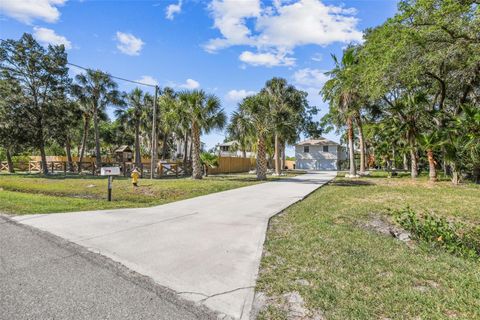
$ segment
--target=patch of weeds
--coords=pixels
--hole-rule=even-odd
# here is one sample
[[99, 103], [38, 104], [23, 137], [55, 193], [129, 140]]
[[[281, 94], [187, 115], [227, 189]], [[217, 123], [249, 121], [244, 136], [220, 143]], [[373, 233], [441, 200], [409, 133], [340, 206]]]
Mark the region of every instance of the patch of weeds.
[[469, 227], [462, 223], [449, 221], [445, 218], [436, 216], [430, 213], [419, 214], [410, 208], [401, 209], [393, 212], [395, 219], [402, 227], [411, 232], [414, 239], [422, 240], [440, 247], [444, 248], [451, 253], [462, 257], [475, 259], [480, 261], [480, 226]]
[[287, 320], [287, 313], [279, 308], [275, 306], [268, 306], [266, 310], [262, 311], [258, 316], [257, 320]]

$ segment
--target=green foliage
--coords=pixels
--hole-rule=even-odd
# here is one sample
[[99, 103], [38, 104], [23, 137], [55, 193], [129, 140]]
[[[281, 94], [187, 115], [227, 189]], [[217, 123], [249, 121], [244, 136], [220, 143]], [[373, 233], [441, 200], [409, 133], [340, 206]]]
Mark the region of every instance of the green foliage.
[[459, 255], [464, 257], [478, 259], [480, 262], [480, 227], [468, 227], [464, 224], [456, 222], [450, 222], [444, 217], [439, 217], [429, 213], [419, 214], [410, 208], [394, 211], [393, 214], [396, 220], [402, 227], [411, 232], [416, 239], [427, 241], [429, 243], [445, 248], [448, 252]]
[[207, 152], [202, 152], [200, 155], [200, 157], [202, 164], [211, 168], [214, 168], [218, 166], [219, 164], [219, 160], [217, 155]]

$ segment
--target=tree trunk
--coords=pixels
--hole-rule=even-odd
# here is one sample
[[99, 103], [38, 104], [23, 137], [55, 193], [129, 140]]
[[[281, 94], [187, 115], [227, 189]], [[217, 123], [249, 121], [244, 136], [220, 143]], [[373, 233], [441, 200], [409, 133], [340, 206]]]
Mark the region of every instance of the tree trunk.
[[166, 132], [164, 135], [162, 150], [162, 160], [165, 160], [167, 156], [168, 146], [168, 135]]
[[38, 146], [40, 151], [41, 159], [41, 164], [42, 170], [44, 175], [48, 175], [49, 172], [46, 158], [45, 147], [44, 134], [43, 129], [42, 118], [39, 118], [37, 125], [38, 131]]
[[8, 169], [9, 173], [15, 173], [14, 166], [11, 154], [9, 148], [6, 148], [6, 154]]
[[403, 153], [403, 169], [406, 171], [408, 171], [409, 167], [408, 166], [408, 158], [406, 153]]
[[408, 136], [408, 140], [410, 145], [410, 149], [411, 167], [411, 177], [414, 179], [418, 177], [418, 170], [417, 155], [417, 151], [415, 143], [415, 139], [413, 135], [413, 134], [410, 133]]
[[94, 113], [94, 121], [95, 141], [95, 147], [96, 167], [96, 173], [101, 167], [101, 160], [100, 141], [99, 133], [98, 118], [98, 112], [97, 108], [95, 108]]
[[281, 167], [283, 171], [285, 169], [286, 161], [286, 146], [285, 142], [282, 141], [281, 148]]
[[257, 154], [256, 165], [256, 171], [257, 179], [260, 180], [266, 180], [267, 164], [266, 154], [265, 137], [261, 135], [258, 138]]
[[360, 154], [360, 175], [364, 175], [365, 173], [365, 144], [363, 131], [362, 122], [360, 116], [357, 116], [356, 119], [359, 134]]
[[452, 175], [452, 180], [451, 180], [454, 185], [458, 185], [460, 182], [460, 177], [461, 179], [460, 173], [456, 164], [457, 163], [451, 162], [450, 167], [451, 167]]
[[[190, 161], [192, 158], [193, 143], [193, 142], [194, 141], [190, 141], [190, 145], [189, 156]], [[201, 143], [200, 145], [200, 150], [201, 148]]]
[[204, 176], [207, 177], [208, 177], [208, 166], [204, 164], [203, 168], [204, 166]]
[[195, 179], [202, 179], [202, 166], [200, 156], [200, 128], [199, 128], [197, 123], [193, 122], [192, 125], [192, 143], [193, 147], [192, 168], [192, 178]]
[[70, 138], [67, 134], [65, 142], [65, 150], [67, 158], [67, 169], [69, 172], [73, 172], [73, 161], [71, 151], [71, 147]]
[[135, 143], [135, 166], [136, 168], [140, 168], [141, 164], [141, 160], [140, 143], [140, 125], [137, 120], [135, 127], [135, 140], [134, 145]]
[[86, 147], [87, 139], [88, 137], [89, 117], [85, 117], [84, 120], [83, 136], [82, 138], [81, 149], [79, 155], [79, 161], [78, 172], [81, 173], [82, 169], [82, 163]]
[[[188, 146], [188, 131], [185, 132], [184, 141], [184, 149], [183, 160], [185, 167], [187, 163]], [[193, 131], [193, 128], [192, 129]]]
[[49, 174], [47, 162], [46, 158], [45, 147], [43, 138], [42, 136], [39, 140], [39, 145], [40, 153], [41, 157], [42, 169], [44, 175], [48, 175]]
[[354, 138], [353, 125], [351, 117], [348, 117], [347, 120], [348, 141], [349, 145], [349, 166], [350, 166], [349, 170], [349, 174], [351, 177], [355, 177], [356, 175], [355, 159], [354, 150]]
[[280, 150], [280, 140], [277, 133], [275, 133], [275, 142], [274, 151], [275, 157], [274, 155], [275, 165], [275, 173], [276, 175], [280, 175], [281, 173], [281, 164], [280, 157], [281, 159]]
[[437, 181], [436, 164], [436, 160], [435, 162], [433, 151], [430, 149], [428, 149], [427, 152], [427, 156], [429, 164], [429, 179], [431, 182], [435, 182]]

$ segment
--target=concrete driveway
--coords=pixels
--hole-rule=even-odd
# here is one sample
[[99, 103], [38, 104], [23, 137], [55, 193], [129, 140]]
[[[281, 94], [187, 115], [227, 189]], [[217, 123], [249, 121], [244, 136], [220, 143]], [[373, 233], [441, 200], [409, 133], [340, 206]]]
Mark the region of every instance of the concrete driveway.
[[150, 208], [109, 210], [40, 215], [14, 217], [17, 221], [57, 235], [110, 258], [141, 274], [151, 277], [157, 283], [173, 290], [182, 297], [203, 305], [228, 317], [236, 319], [248, 319], [253, 301], [254, 289], [267, 227], [270, 218], [292, 204], [300, 200], [336, 176], [336, 172], [315, 172], [295, 177], [217, 193]]

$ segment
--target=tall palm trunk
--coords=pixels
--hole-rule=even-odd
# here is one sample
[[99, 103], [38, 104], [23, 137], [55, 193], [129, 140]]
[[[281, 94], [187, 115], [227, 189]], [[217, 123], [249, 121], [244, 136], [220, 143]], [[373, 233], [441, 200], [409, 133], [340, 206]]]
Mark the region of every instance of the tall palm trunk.
[[266, 180], [267, 164], [266, 154], [265, 137], [261, 134], [258, 138], [257, 153], [256, 165], [256, 169], [257, 179], [260, 180]]
[[354, 151], [354, 140], [353, 123], [351, 117], [348, 117], [347, 120], [348, 144], [349, 142], [349, 163], [350, 167], [349, 169], [349, 173], [352, 177], [356, 176], [355, 158]]
[[101, 161], [100, 142], [99, 132], [98, 119], [98, 110], [97, 106], [95, 106], [94, 111], [94, 122], [95, 142], [95, 146], [96, 166], [96, 171], [100, 170], [101, 166]]
[[427, 149], [427, 156], [429, 164], [429, 179], [432, 183], [433, 182], [437, 181], [437, 176], [436, 169], [435, 164], [436, 166], [436, 161], [435, 161], [433, 152], [431, 149]]
[[187, 162], [188, 146], [188, 131], [186, 131], [184, 137], [184, 145], [183, 160], [185, 166]]
[[274, 151], [275, 157], [274, 155], [275, 173], [276, 175], [280, 175], [281, 173], [281, 162], [280, 157], [281, 159], [280, 150], [280, 139], [277, 133], [275, 133], [275, 138], [274, 136], [275, 141], [274, 146], [275, 150]]
[[135, 127], [135, 167], [139, 168], [141, 166], [141, 162], [140, 143], [140, 123], [137, 121], [136, 120]]
[[410, 145], [410, 149], [411, 167], [411, 177], [413, 178], [417, 178], [418, 176], [418, 171], [417, 154], [417, 150], [414, 135], [410, 132], [408, 135], [408, 141]]
[[365, 145], [363, 129], [362, 123], [360, 115], [357, 115], [356, 120], [356, 121], [358, 128], [359, 135], [360, 153], [360, 175], [361, 175], [365, 174]]
[[68, 168], [66, 169], [70, 172], [73, 172], [73, 161], [71, 151], [71, 145], [70, 138], [67, 134], [65, 142], [65, 150], [67, 158], [67, 164]]
[[282, 141], [281, 148], [281, 167], [283, 171], [285, 169], [286, 161], [286, 145], [284, 141]]
[[79, 159], [78, 172], [80, 173], [82, 170], [82, 163], [86, 147], [87, 140], [88, 136], [88, 130], [90, 118], [87, 116], [85, 116], [84, 119], [83, 135], [82, 138], [81, 149], [79, 155]]
[[396, 150], [394, 145], [392, 148], [392, 170], [395, 170], [396, 168], [396, 160], [395, 162], [396, 156]]
[[408, 161], [407, 154], [405, 153], [403, 153], [403, 169], [406, 171], [408, 171]]
[[460, 182], [460, 172], [456, 163], [452, 161], [450, 164], [452, 175], [452, 180], [451, 180], [454, 185], [458, 185]]
[[9, 148], [6, 148], [6, 154], [8, 169], [9, 173], [15, 173], [14, 166], [10, 150]]
[[162, 160], [165, 160], [167, 156], [168, 146], [168, 137], [169, 137], [168, 133], [165, 133], [164, 136], [162, 148]]
[[193, 121], [192, 126], [192, 143], [193, 147], [192, 168], [192, 178], [195, 179], [202, 179], [202, 166], [200, 158], [200, 129], [197, 123]]

